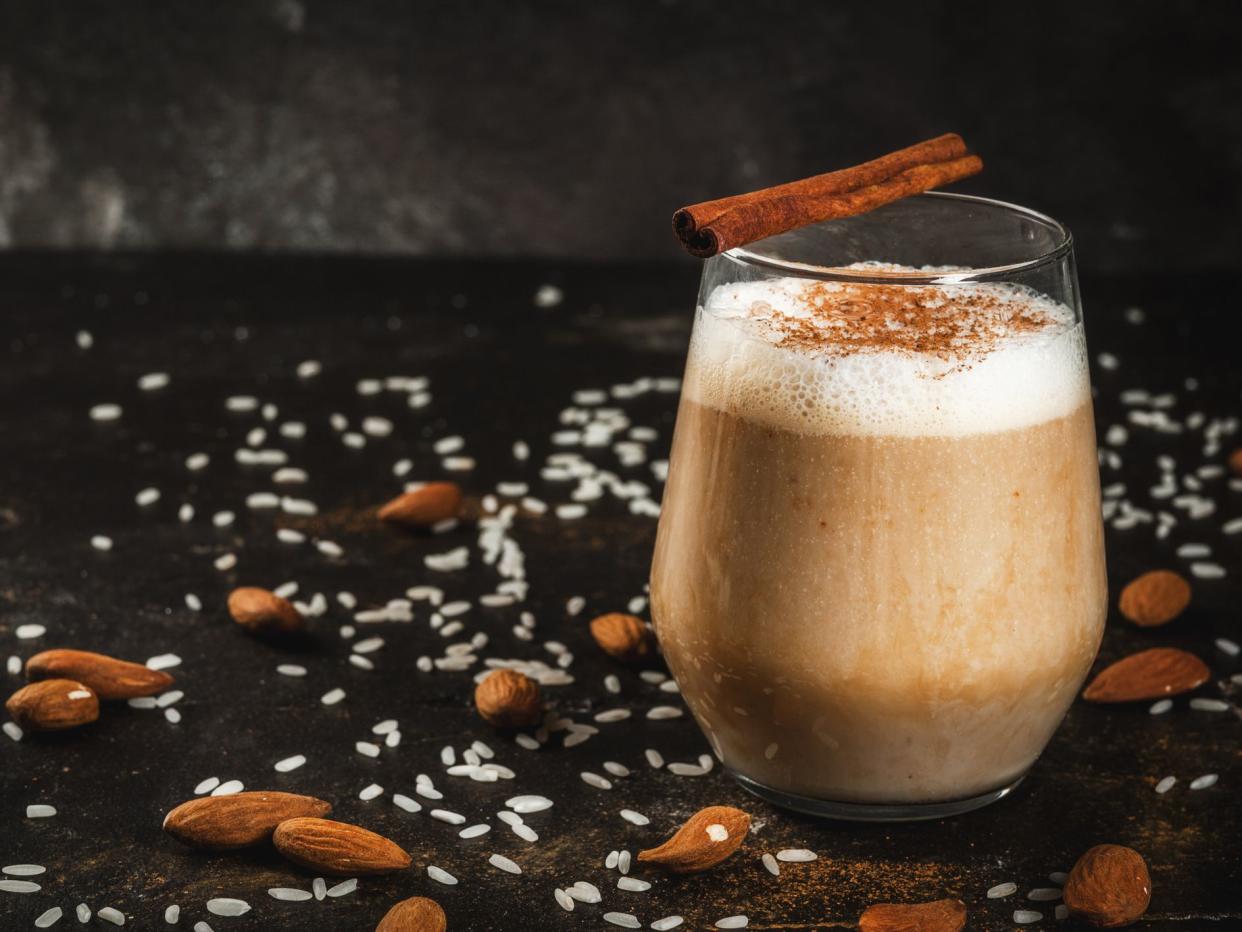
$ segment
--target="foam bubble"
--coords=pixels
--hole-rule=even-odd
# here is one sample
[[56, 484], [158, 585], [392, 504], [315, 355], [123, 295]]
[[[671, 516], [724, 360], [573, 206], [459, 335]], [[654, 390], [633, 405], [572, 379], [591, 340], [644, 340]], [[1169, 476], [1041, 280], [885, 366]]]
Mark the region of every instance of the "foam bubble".
[[[1090, 398], [1084, 331], [1069, 308], [1027, 289], [1001, 284], [911, 286], [949, 309], [970, 297], [987, 296], [986, 346], [964, 344], [961, 353], [933, 354], [880, 346], [844, 347], [833, 338], [850, 322], [818, 317], [805, 300], [809, 288], [825, 285], [791, 277], [718, 286], [700, 308], [691, 345], [684, 390], [691, 399], [726, 412], [796, 432], [910, 436], [958, 436], [1023, 428], [1067, 415]], [[1013, 326], [1009, 321], [1015, 308], [1037, 312], [1045, 324], [1036, 328]], [[791, 332], [807, 325], [824, 328], [821, 342], [789, 339]]]

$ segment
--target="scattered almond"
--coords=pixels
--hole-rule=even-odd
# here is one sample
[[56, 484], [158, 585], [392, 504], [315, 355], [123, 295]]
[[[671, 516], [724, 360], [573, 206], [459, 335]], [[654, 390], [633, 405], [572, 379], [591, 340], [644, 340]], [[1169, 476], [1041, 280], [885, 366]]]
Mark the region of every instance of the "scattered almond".
[[385, 915], [377, 926], [375, 932], [445, 932], [448, 925], [444, 911], [435, 901], [425, 897], [412, 897], [396, 904]]
[[419, 488], [396, 497], [380, 508], [378, 515], [381, 520], [408, 527], [429, 527], [441, 521], [459, 516], [462, 500], [462, 491], [455, 482], [429, 482]]
[[74, 680], [58, 678], [42, 680], [28, 685], [14, 692], [6, 702], [5, 706], [14, 721], [22, 728], [31, 731], [47, 731], [68, 729], [96, 721], [99, 716], [99, 701], [95, 692], [82, 683]]
[[1124, 846], [1106, 844], [1093, 847], [1080, 857], [1068, 876], [1063, 891], [1063, 898], [1071, 916], [1101, 928], [1115, 928], [1131, 924], [1144, 914], [1148, 907], [1151, 895], [1151, 881], [1146, 862], [1137, 851]]
[[1188, 606], [1191, 596], [1190, 584], [1176, 572], [1164, 570], [1155, 570], [1143, 574], [1132, 581], [1122, 591], [1119, 600], [1119, 608], [1123, 616], [1135, 624], [1144, 627], [1163, 625], [1177, 617]]
[[174, 684], [174, 678], [166, 672], [150, 669], [140, 664], [124, 661], [99, 653], [68, 649], [53, 649], [36, 654], [25, 663], [26, 678], [33, 681], [51, 678], [63, 678], [75, 680], [89, 687], [102, 700], [109, 701], [156, 695], [169, 689]]
[[1238, 448], [1231, 453], [1228, 458], [1228, 465], [1231, 471], [1236, 475], [1242, 476], [1242, 448]]
[[930, 902], [914, 904], [879, 904], [868, 907], [858, 921], [860, 932], [956, 932], [964, 928], [967, 914], [965, 905], [960, 900], [948, 898]]
[[176, 807], [165, 817], [163, 828], [177, 840], [192, 847], [210, 850], [224, 850], [245, 847], [266, 842], [281, 822], [297, 817], [326, 815], [332, 808], [328, 802], [313, 797], [281, 792], [253, 791], [224, 796], [193, 799]]
[[412, 863], [408, 853], [389, 839], [355, 825], [318, 818], [300, 817], [279, 823], [272, 836], [274, 845], [281, 854], [294, 863], [311, 870], [339, 876], [371, 875], [403, 870]]
[[254, 587], [242, 587], [232, 591], [228, 598], [228, 609], [234, 620], [253, 634], [287, 634], [299, 631], [303, 626], [303, 617], [289, 601], [265, 589]]
[[1083, 698], [1089, 701], [1107, 703], [1143, 700], [1179, 694], [1194, 689], [1210, 679], [1210, 671], [1206, 664], [1193, 654], [1174, 648], [1153, 648], [1129, 656], [1107, 667], [1096, 676], [1084, 691]]
[[496, 669], [477, 685], [474, 697], [477, 710], [484, 719], [493, 725], [504, 728], [516, 728], [537, 724], [542, 717], [543, 707], [541, 691], [538, 684], [523, 673], [508, 669]]
[[655, 645], [654, 638], [650, 628], [640, 619], [633, 615], [622, 613], [609, 613], [593, 619], [590, 623], [590, 629], [593, 637], [598, 645], [611, 656], [622, 661], [630, 662], [643, 659], [655, 653]]
[[[655, 864], [675, 873], [692, 873], [709, 869], [724, 861], [738, 849], [746, 838], [750, 825], [750, 816], [744, 811], [729, 806], [711, 806], [697, 812], [668, 840], [658, 847], [640, 852], [637, 857], [638, 862]], [[719, 828], [709, 831], [714, 826], [722, 826], [728, 834], [721, 838]]]

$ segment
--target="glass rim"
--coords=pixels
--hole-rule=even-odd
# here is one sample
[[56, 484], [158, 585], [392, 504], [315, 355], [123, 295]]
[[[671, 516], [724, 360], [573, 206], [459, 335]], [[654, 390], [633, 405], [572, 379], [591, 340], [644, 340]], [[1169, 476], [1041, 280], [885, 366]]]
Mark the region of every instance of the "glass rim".
[[759, 240], [756, 244], [734, 247], [723, 252], [719, 256], [736, 264], [780, 271], [784, 274], [817, 280], [902, 285], [914, 285], [960, 283], [1008, 278], [1016, 273], [1029, 271], [1062, 259], [1073, 250], [1073, 236], [1065, 225], [1044, 213], [1009, 202], [975, 195], [927, 190], [909, 199], [936, 199], [996, 208], [1034, 220], [1053, 231], [1058, 241], [1053, 248], [1032, 258], [1013, 263], [984, 267], [974, 267], [957, 271], [889, 271], [828, 266], [760, 254], [751, 247], [767, 240]]

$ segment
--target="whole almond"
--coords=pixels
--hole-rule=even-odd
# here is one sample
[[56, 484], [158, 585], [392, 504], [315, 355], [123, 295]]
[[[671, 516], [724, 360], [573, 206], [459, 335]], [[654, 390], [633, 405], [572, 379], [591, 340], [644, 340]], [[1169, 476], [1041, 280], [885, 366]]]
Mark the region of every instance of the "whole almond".
[[14, 692], [6, 702], [6, 709], [16, 723], [24, 729], [32, 731], [48, 731], [69, 729], [96, 721], [99, 716], [99, 700], [95, 693], [81, 682], [69, 679], [58, 678], [42, 680], [28, 685]]
[[596, 617], [590, 623], [590, 630], [597, 644], [607, 653], [617, 659], [628, 662], [640, 660], [650, 656], [655, 653], [655, 644], [651, 629], [638, 617], [624, 613], [610, 613]]
[[272, 836], [275, 847], [287, 859], [307, 869], [333, 875], [348, 876], [381, 874], [405, 869], [412, 863], [409, 854], [389, 839], [355, 825], [318, 818], [293, 818], [280, 823]]
[[273, 791], [250, 791], [224, 796], [193, 799], [178, 806], [168, 813], [163, 824], [164, 830], [181, 842], [192, 847], [209, 850], [226, 850], [251, 846], [268, 841], [280, 822], [297, 817], [326, 815], [332, 808], [328, 802], [309, 796]]
[[242, 587], [232, 591], [228, 598], [228, 610], [235, 621], [254, 634], [289, 634], [302, 630], [303, 618], [296, 608], [287, 600], [265, 589], [254, 587]]
[[395, 904], [385, 915], [377, 926], [375, 932], [445, 932], [448, 925], [444, 911], [435, 901], [425, 897], [413, 897]]
[[53, 678], [73, 679], [92, 689], [101, 700], [109, 701], [156, 695], [169, 689], [174, 684], [174, 678], [166, 672], [150, 669], [140, 664], [124, 661], [99, 653], [69, 649], [53, 649], [36, 654], [26, 662], [25, 670], [27, 678], [32, 681]]
[[919, 904], [876, 904], [864, 911], [859, 921], [860, 932], [956, 932], [964, 928], [967, 914], [965, 905], [958, 899], [944, 899]]
[[1101, 928], [1115, 928], [1131, 924], [1144, 914], [1148, 907], [1151, 895], [1151, 881], [1146, 862], [1137, 851], [1124, 846], [1106, 844], [1093, 847], [1080, 857], [1068, 876], [1063, 889], [1063, 898], [1071, 916]]
[[1206, 664], [1193, 654], [1174, 648], [1153, 648], [1129, 656], [1107, 667], [1098, 674], [1083, 692], [1083, 698], [1093, 702], [1108, 703], [1136, 701], [1180, 694], [1196, 688], [1210, 678], [1210, 671]]
[[1163, 625], [1177, 617], [1188, 606], [1191, 596], [1190, 584], [1178, 573], [1165, 570], [1155, 570], [1143, 574], [1132, 581], [1121, 592], [1118, 605], [1122, 615], [1135, 624], [1144, 627]]
[[1237, 448], [1228, 457], [1228, 464], [1231, 471], [1237, 475], [1242, 476], [1242, 448]]
[[491, 724], [503, 728], [517, 728], [537, 724], [542, 717], [543, 709], [541, 690], [536, 682], [521, 672], [509, 669], [496, 669], [477, 685], [474, 696], [476, 708], [480, 715]]
[[413, 490], [398, 496], [381, 507], [377, 515], [381, 520], [403, 526], [416, 528], [429, 527], [441, 521], [457, 517], [461, 509], [462, 495], [460, 487], [453, 482], [429, 482]]
[[724, 861], [738, 849], [745, 839], [750, 827], [750, 816], [744, 811], [729, 806], [711, 806], [697, 812], [668, 840], [658, 847], [640, 852], [637, 857], [638, 862], [655, 864], [675, 873], [691, 873], [709, 869]]

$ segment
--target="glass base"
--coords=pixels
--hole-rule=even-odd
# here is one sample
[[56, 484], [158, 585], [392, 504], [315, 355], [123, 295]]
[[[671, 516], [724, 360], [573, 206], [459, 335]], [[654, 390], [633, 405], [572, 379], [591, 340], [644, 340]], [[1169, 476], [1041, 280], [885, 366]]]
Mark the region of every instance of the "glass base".
[[817, 817], [860, 822], [901, 822], [937, 819], [955, 816], [984, 807], [1009, 795], [1024, 779], [1025, 773], [1006, 786], [970, 798], [940, 802], [884, 804], [838, 802], [797, 795], [774, 789], [733, 771], [734, 778], [742, 787], [758, 797], [777, 806]]

